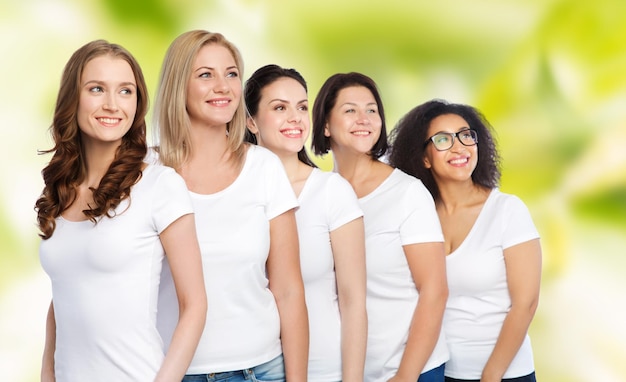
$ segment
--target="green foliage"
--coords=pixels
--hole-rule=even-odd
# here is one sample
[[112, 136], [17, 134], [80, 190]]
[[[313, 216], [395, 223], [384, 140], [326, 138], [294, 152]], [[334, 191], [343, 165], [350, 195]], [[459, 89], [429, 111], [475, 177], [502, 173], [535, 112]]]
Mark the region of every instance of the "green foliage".
[[626, 181], [623, 184], [618, 187], [611, 189], [604, 189], [594, 194], [586, 196], [580, 196], [571, 201], [572, 208], [579, 218], [593, 221], [597, 224], [612, 226], [621, 226], [626, 234]]
[[164, 34], [174, 32], [179, 28], [183, 22], [181, 13], [174, 10], [174, 3], [169, 4], [165, 1], [143, 0], [103, 0], [103, 4], [111, 14], [111, 19], [119, 24], [127, 27], [140, 25], [143, 29], [147, 28], [152, 31], [160, 31]]

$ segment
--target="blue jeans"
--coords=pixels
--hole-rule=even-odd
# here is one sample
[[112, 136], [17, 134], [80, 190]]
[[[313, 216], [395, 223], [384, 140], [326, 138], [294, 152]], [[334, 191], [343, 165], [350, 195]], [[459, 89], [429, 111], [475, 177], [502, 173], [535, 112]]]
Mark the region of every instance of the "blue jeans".
[[[513, 378], [508, 378], [502, 379], [502, 382], [536, 382], [535, 372], [532, 373], [525, 376]], [[456, 379], [448, 377], [446, 377], [445, 380], [447, 382], [480, 382], [480, 380], [472, 380]]]
[[420, 375], [417, 382], [444, 382], [444, 378], [445, 364], [440, 365], [440, 366], [423, 373]]
[[272, 360], [263, 364], [247, 369], [234, 371], [215, 373], [203, 374], [185, 375], [182, 381], [187, 382], [260, 382], [285, 382], [285, 373], [283, 357], [282, 354]]

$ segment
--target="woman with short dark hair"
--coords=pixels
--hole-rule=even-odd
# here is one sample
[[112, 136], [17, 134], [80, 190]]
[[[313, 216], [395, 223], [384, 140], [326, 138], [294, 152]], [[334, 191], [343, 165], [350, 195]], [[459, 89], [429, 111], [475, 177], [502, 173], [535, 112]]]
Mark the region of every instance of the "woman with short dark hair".
[[333, 75], [324, 83], [314, 103], [313, 116], [313, 148], [318, 155], [332, 150], [336, 171], [350, 183], [355, 191], [364, 214], [366, 250], [368, 338], [364, 381], [443, 381], [443, 368], [448, 356], [445, 341], [442, 335], [441, 324], [447, 293], [443, 237], [432, 198], [420, 181], [378, 160], [387, 149], [383, 103], [373, 79], [359, 73]]

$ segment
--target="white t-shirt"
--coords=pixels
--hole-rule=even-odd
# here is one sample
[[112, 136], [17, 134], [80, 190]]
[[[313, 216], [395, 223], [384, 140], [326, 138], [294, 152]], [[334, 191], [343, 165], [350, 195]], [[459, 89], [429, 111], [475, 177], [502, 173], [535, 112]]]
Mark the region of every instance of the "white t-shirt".
[[[520, 199], [515, 196], [502, 193], [497, 189], [493, 189], [485, 203], [476, 221], [465, 239], [455, 251], [447, 256], [447, 274], [449, 289], [449, 295], [443, 323], [451, 354], [445, 369], [446, 376], [459, 379], [480, 379], [484, 367], [493, 350], [505, 318], [511, 306], [511, 302], [508, 288], [503, 250], [520, 243], [539, 238], [528, 209]], [[504, 375], [504, 378], [513, 378], [531, 374], [534, 370], [533, 355], [529, 338], [526, 334], [523, 344]]]
[[[419, 298], [419, 294], [413, 280], [404, 251], [402, 246], [411, 244], [443, 241], [443, 235], [432, 197], [421, 181], [395, 168], [390, 176], [377, 188], [371, 193], [359, 199], [364, 215], [366, 246], [368, 333], [367, 352], [365, 366], [365, 382], [388, 381], [397, 372], [405, 348], [411, 322]], [[448, 358], [448, 352], [442, 332], [431, 356], [421, 373], [428, 371], [443, 364]]]
[[[266, 268], [270, 242], [270, 220], [297, 206], [297, 201], [282, 164], [278, 158], [265, 148], [253, 145], [248, 148], [241, 172], [234, 182], [225, 189], [213, 194], [206, 195], [190, 192], [195, 214], [196, 227], [202, 256], [208, 306], [206, 324], [188, 374], [202, 374], [246, 369], [269, 361], [281, 354], [280, 321], [275, 299], [268, 287]], [[165, 265], [159, 298], [158, 326], [167, 347], [179, 312], [169, 269]]]
[[330, 233], [362, 215], [356, 196], [350, 184], [337, 173], [322, 172], [318, 169], [313, 169], [304, 186], [298, 199], [300, 206], [296, 213], [300, 246], [300, 255], [310, 327], [310, 339], [308, 377], [309, 382], [338, 381], [342, 380], [341, 331], [341, 318], [339, 310], [333, 255], [330, 239]]
[[152, 381], [160, 368], [164, 357], [161, 338], [156, 329], [157, 296], [164, 252], [158, 234], [181, 216], [192, 213], [192, 207], [183, 179], [169, 167], [150, 165], [143, 172], [141, 179], [131, 189], [130, 200], [125, 198], [115, 210], [116, 216], [112, 218], [102, 217], [95, 226], [90, 220], [75, 222], [60, 217], [56, 219], [57, 226], [51, 238], [40, 243], [40, 258], [42, 266], [51, 278], [56, 328], [55, 372], [57, 381]]

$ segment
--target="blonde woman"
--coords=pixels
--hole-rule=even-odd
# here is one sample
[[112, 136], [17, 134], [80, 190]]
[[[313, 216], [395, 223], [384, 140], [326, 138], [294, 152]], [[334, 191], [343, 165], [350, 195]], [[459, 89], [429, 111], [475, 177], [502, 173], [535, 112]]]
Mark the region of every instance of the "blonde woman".
[[[159, 157], [163, 164], [173, 167], [185, 179], [194, 207], [198, 239], [200, 243], [209, 306], [205, 329], [196, 353], [184, 381], [209, 381], [227, 378], [231, 381], [255, 379], [301, 381], [306, 380], [308, 349], [308, 325], [302, 277], [300, 271], [298, 240], [294, 212], [297, 202], [280, 160], [266, 149], [244, 143], [246, 114], [242, 98], [242, 81], [243, 63], [238, 49], [220, 34], [197, 30], [181, 34], [170, 46], [163, 63], [155, 107], [155, 115], [160, 137]], [[159, 307], [160, 327], [166, 342], [177, 314], [171, 278], [164, 272]]]

